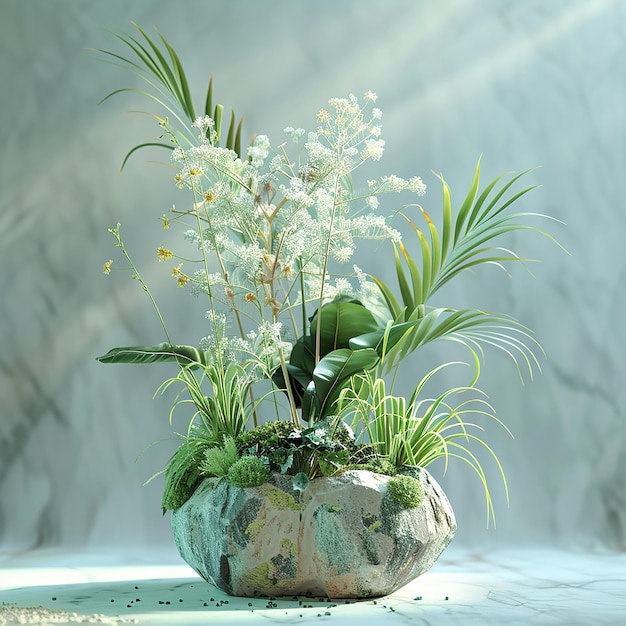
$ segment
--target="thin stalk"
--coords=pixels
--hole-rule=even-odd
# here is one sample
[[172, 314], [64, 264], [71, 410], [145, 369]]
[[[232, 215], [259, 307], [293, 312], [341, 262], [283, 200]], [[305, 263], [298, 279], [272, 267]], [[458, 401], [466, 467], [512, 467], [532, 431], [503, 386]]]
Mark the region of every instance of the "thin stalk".
[[305, 284], [303, 266], [301, 257], [298, 258], [299, 272], [301, 295], [301, 306], [302, 324], [302, 328], [303, 336], [307, 336], [307, 318], [306, 307]]
[[335, 218], [338, 206], [337, 197], [339, 190], [339, 177], [335, 176], [335, 183], [333, 209], [331, 215], [329, 227], [329, 232], [324, 257], [322, 270], [320, 292], [318, 310], [318, 317], [315, 340], [315, 364], [319, 363], [321, 354], [321, 346], [322, 308], [324, 292], [325, 279], [328, 268], [328, 262]]
[[173, 345], [163, 317], [157, 304], [148, 286], [144, 281], [126, 249], [120, 234], [120, 225], [119, 222], [115, 228], [109, 230], [115, 237], [122, 252], [130, 265], [133, 272], [133, 277], [140, 282], [144, 291], [146, 292], [155, 310], [169, 344]]

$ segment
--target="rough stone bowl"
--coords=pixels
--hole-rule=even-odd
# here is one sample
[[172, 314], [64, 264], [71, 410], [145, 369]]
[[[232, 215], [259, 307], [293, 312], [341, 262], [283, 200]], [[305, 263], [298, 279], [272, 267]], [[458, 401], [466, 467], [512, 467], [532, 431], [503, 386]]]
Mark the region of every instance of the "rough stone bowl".
[[274, 474], [268, 482], [258, 487], [240, 488], [232, 486], [224, 479], [206, 479], [187, 502], [172, 514], [172, 525], [176, 544], [182, 557], [201, 577], [231, 595], [253, 597], [304, 596], [334, 598], [355, 598], [378, 597], [392, 593], [429, 569], [452, 539], [456, 529], [454, 513], [442, 489], [425, 469], [415, 469], [414, 475], [422, 482], [424, 501], [417, 507], [407, 508], [395, 502], [387, 492], [388, 476], [362, 470], [351, 470], [334, 477], [317, 478], [311, 481], [303, 492], [295, 490], [290, 476]]

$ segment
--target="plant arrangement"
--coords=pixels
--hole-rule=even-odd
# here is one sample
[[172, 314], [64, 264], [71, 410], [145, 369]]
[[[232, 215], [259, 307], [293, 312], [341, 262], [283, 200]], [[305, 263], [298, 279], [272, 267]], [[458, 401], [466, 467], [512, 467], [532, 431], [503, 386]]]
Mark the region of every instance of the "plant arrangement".
[[[123, 163], [139, 148], [167, 149], [172, 180], [181, 191], [181, 202], [161, 217], [163, 228], [182, 230], [179, 249], [155, 245], [155, 258], [181, 290], [207, 302], [198, 346], [176, 345], [154, 298], [126, 246], [120, 224], [110, 229], [126, 268], [147, 294], [163, 326], [164, 340], [156, 345], [114, 348], [98, 359], [104, 363], [173, 363], [176, 369], [159, 390], [177, 389], [170, 420], [178, 409], [189, 408], [188, 426], [164, 471], [163, 511], [180, 508], [208, 476], [244, 488], [263, 484], [273, 472], [289, 476], [300, 492], [317, 476], [332, 476], [356, 468], [394, 476], [388, 492], [402, 506], [418, 506], [421, 496], [414, 470], [441, 459], [459, 458], [475, 471], [484, 488], [488, 522], [495, 514], [481, 452], [497, 465], [508, 498], [505, 474], [497, 456], [481, 435], [485, 416], [506, 429], [477, 385], [486, 347], [502, 350], [532, 378], [541, 348], [526, 327], [508, 315], [470, 308], [458, 309], [430, 305], [434, 294], [451, 280], [484, 264], [501, 268], [527, 260], [503, 246], [508, 233], [528, 230], [552, 237], [531, 224], [540, 214], [516, 211], [514, 207], [533, 187], [516, 188], [523, 175], [502, 174], [480, 190], [480, 160], [475, 168], [470, 188], [460, 205], [453, 204], [451, 191], [441, 175], [442, 207], [433, 209], [434, 202], [419, 204], [427, 189], [419, 175], [407, 180], [391, 174], [361, 181], [359, 167], [382, 159], [384, 144], [375, 93], [331, 99], [318, 112], [311, 131], [286, 126], [284, 142], [276, 146], [260, 133], [242, 148], [242, 123], [232, 112], [226, 125], [223, 105], [214, 103], [212, 77], [201, 111], [195, 108], [183, 66], [174, 49], [160, 33], [152, 37], [139, 27], [134, 35], [116, 34], [129, 54], [101, 51], [114, 63], [130, 70], [147, 84], [147, 90], [120, 89], [107, 96], [130, 91], [142, 93], [158, 105], [159, 139], [131, 148]], [[463, 384], [429, 396], [430, 381], [457, 362], [445, 362], [424, 373], [411, 393], [394, 395], [398, 373], [412, 353], [427, 344], [446, 340], [465, 347], [471, 374]], [[381, 261], [372, 269], [355, 265], [355, 250], [363, 242], [396, 268], [392, 282], [376, 276]], [[111, 260], [103, 265], [106, 275], [119, 266]], [[409, 237], [401, 237], [401, 226], [409, 230]]]

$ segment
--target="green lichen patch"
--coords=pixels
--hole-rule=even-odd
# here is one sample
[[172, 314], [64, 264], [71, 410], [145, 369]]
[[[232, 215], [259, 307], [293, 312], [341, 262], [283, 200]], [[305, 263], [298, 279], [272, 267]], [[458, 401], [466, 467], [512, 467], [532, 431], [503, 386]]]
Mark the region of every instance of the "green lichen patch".
[[255, 588], [262, 592], [271, 592], [274, 583], [269, 579], [270, 560], [262, 563], [246, 572], [242, 577], [242, 582], [244, 586]]
[[301, 510], [301, 505], [296, 502], [293, 496], [278, 488], [270, 485], [267, 485], [263, 487], [262, 493], [276, 510]]
[[316, 542], [319, 555], [323, 556], [329, 566], [335, 569], [338, 575], [346, 574], [352, 571], [354, 564], [359, 561], [359, 553], [354, 543], [356, 538], [349, 534], [335, 513], [329, 511], [327, 507], [323, 505], [316, 509], [314, 516], [316, 520]]
[[253, 541], [266, 524], [266, 520], [262, 519], [258, 519], [249, 524], [245, 530], [245, 534]]

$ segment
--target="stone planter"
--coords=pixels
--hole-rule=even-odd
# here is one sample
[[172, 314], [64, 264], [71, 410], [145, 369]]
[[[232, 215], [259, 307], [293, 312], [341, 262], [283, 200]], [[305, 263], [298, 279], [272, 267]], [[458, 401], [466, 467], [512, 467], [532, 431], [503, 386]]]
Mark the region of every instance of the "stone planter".
[[386, 595], [403, 586], [430, 568], [454, 536], [456, 525], [452, 509], [443, 491], [426, 470], [420, 469], [415, 472], [423, 487], [424, 501], [416, 508], [406, 508], [394, 501], [387, 491], [388, 476], [360, 470], [347, 471], [335, 477], [316, 478], [301, 493], [293, 489], [291, 477], [275, 474], [263, 486], [243, 489], [231, 486], [226, 480], [207, 479], [184, 505], [172, 513], [172, 524], [176, 544], [183, 559], [206, 580], [229, 594], [237, 596], [320, 596], [330, 598], [360, 598]]

